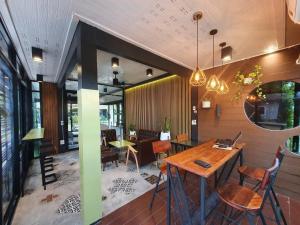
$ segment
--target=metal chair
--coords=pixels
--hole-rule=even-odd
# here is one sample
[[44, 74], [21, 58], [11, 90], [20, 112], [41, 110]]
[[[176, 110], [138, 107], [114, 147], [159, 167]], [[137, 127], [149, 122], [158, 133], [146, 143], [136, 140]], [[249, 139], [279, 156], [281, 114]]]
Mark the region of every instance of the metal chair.
[[[153, 150], [154, 154], [157, 154], [164, 153], [168, 154], [171, 148], [171, 143], [168, 141], [157, 141], [152, 143]], [[159, 192], [165, 189], [164, 187], [160, 189], [159, 188], [159, 183], [161, 179], [162, 175], [167, 175], [167, 167], [165, 163], [164, 163], [159, 167], [160, 171], [159, 176], [156, 182], [156, 185], [154, 190], [153, 193], [149, 207], [151, 210], [156, 194]], [[180, 170], [181, 173], [182, 171], [184, 175], [183, 181], [185, 181], [187, 173], [188, 172]], [[171, 172], [175, 174], [175, 170], [173, 168]], [[158, 167], [158, 162], [157, 165]]]
[[[180, 134], [179, 133], [176, 137], [177, 142], [183, 142], [188, 141], [188, 134], [184, 133]], [[177, 147], [179, 146], [175, 145], [175, 149], [176, 147], [175, 151], [177, 152]], [[184, 150], [185, 149], [183, 146], [181, 150]]]
[[[249, 225], [254, 225], [256, 217], [259, 216], [263, 225], [267, 225], [262, 211], [266, 201], [270, 196], [272, 187], [275, 181], [277, 173], [278, 172], [280, 163], [277, 157], [272, 167], [268, 169], [265, 169], [264, 175], [259, 187], [259, 190], [264, 191], [264, 193], [262, 196], [257, 192], [248, 187], [242, 186], [238, 184], [229, 183], [219, 188], [218, 188], [217, 192], [220, 199], [225, 205], [225, 213], [221, 216], [228, 221], [233, 224], [238, 223], [243, 219], [241, 218], [247, 217]], [[230, 215], [225, 215], [227, 206], [231, 207]], [[238, 213], [233, 215], [232, 214], [233, 209], [237, 210]], [[236, 216], [236, 218], [232, 217]]]
[[[257, 168], [248, 166], [245, 165], [238, 168], [238, 171], [241, 177], [240, 184], [241, 185], [243, 185], [245, 177], [246, 178], [256, 181], [256, 183], [253, 187], [252, 190], [257, 190], [262, 181], [263, 181], [265, 169], [261, 168]], [[278, 224], [280, 224], [280, 220], [282, 219], [283, 223], [287, 225], [287, 223], [283, 212], [280, 206], [280, 204], [275, 192], [272, 186], [271, 187], [271, 191], [272, 197], [270, 194], [269, 198], [271, 205], [275, 215], [275, 218]], [[273, 164], [277, 157], [278, 161], [279, 159], [279, 168], [281, 167], [282, 161], [284, 157], [284, 151], [285, 151], [284, 147], [280, 146], [279, 146], [276, 152], [274, 162], [273, 160]]]
[[158, 161], [159, 159], [159, 155], [164, 154], [162, 153], [169, 155], [169, 151], [171, 151], [171, 145], [170, 141], [154, 141], [156, 142], [152, 142], [152, 149], [156, 159], [156, 164], [159, 169]]

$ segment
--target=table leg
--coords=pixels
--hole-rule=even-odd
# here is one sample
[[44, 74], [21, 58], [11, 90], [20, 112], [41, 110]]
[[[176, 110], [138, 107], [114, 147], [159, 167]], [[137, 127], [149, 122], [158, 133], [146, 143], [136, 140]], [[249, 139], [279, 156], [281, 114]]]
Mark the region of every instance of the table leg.
[[205, 204], [206, 196], [205, 197], [206, 187], [206, 181], [204, 177], [200, 177], [200, 225], [205, 225], [205, 216], [206, 218], [205, 211], [206, 211], [205, 206], [206, 208]]
[[[240, 156], [240, 166], [244, 165], [243, 164], [243, 160], [244, 162], [243, 157], [243, 149], [241, 149]], [[240, 185], [243, 185], [244, 180], [244, 176], [241, 174], [240, 175]]]
[[170, 168], [170, 164], [167, 164], [167, 225], [171, 225], [171, 188], [170, 181], [171, 177], [169, 176], [171, 176], [170, 172], [171, 174]]

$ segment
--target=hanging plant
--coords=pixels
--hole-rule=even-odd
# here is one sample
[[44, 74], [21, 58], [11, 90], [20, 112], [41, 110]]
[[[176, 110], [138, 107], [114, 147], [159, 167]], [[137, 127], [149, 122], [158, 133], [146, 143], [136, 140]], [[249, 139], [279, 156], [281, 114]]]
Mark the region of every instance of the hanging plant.
[[233, 98], [234, 100], [238, 100], [240, 99], [245, 86], [249, 86], [252, 85], [256, 87], [256, 92], [257, 96], [261, 99], [265, 99], [267, 97], [263, 94], [262, 89], [260, 86], [262, 83], [261, 78], [263, 74], [262, 73], [262, 67], [259, 65], [255, 65], [254, 70], [248, 74], [243, 74], [242, 72], [238, 71], [234, 78], [234, 80], [232, 83], [238, 87], [237, 91], [234, 96]]

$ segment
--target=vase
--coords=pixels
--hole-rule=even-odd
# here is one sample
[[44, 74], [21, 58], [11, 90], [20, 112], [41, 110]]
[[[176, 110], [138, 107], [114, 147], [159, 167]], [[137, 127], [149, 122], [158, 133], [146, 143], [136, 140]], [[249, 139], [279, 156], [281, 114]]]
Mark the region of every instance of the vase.
[[136, 136], [136, 131], [129, 131], [129, 135], [132, 136]]
[[170, 140], [171, 139], [170, 135], [170, 131], [168, 132], [161, 132], [160, 139], [160, 140], [164, 141], [165, 140]]
[[249, 77], [245, 78], [244, 79], [244, 83], [243, 81], [244, 85], [248, 85], [252, 84], [253, 80], [253, 78]]

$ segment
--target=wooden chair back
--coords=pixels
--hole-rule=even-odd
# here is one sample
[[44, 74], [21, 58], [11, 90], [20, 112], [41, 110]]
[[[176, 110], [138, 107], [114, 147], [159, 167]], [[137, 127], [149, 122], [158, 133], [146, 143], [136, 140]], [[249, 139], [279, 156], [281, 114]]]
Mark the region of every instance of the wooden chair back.
[[171, 151], [171, 143], [168, 141], [154, 141], [156, 142], [152, 142], [152, 146], [153, 152], [154, 154], [168, 152], [170, 149]]
[[177, 141], [180, 142], [188, 141], [188, 135], [185, 133], [181, 134], [178, 134], [176, 137]]
[[280, 165], [284, 157], [284, 153], [285, 149], [281, 146], [279, 146], [276, 152], [275, 158], [273, 164], [275, 162], [276, 158], [279, 160], [279, 163]]
[[260, 185], [260, 189], [263, 190], [265, 190], [268, 186], [272, 186], [274, 182], [279, 169], [280, 163], [278, 158], [276, 158], [274, 163], [273, 163], [272, 167], [265, 170], [264, 176], [262, 181]]

